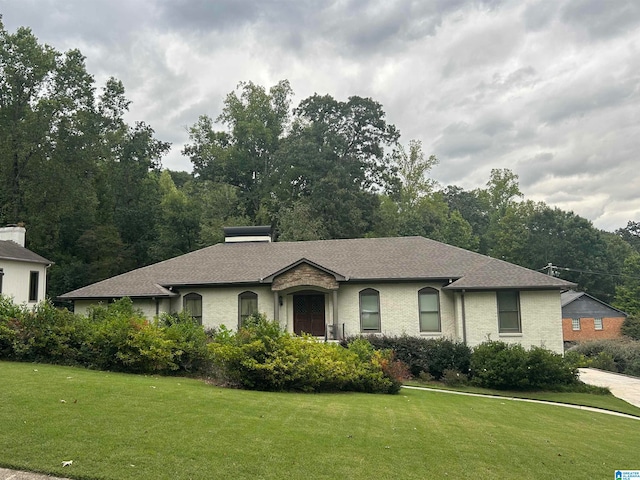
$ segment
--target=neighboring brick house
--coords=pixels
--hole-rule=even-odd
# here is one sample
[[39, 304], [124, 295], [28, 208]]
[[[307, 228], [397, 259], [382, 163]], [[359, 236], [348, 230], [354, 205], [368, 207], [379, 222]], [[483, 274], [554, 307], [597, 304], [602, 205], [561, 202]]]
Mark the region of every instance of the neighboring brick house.
[[73, 301], [77, 312], [84, 311], [93, 304], [127, 296], [150, 318], [161, 313], [187, 310], [207, 328], [222, 325], [235, 328], [252, 312], [258, 311], [278, 320], [288, 331], [333, 339], [360, 334], [410, 335], [431, 338], [452, 338], [473, 346], [489, 339], [521, 343], [525, 346], [540, 345], [559, 352], [563, 351], [560, 292], [576, 286], [569, 282], [489, 257], [421, 237], [377, 238], [294, 242], [272, 242], [269, 227], [235, 227], [225, 229], [225, 242], [117, 276], [62, 295], [61, 299]]
[[52, 262], [25, 248], [25, 228], [17, 226], [0, 227], [0, 294], [10, 297], [16, 304], [34, 304], [44, 299], [46, 292], [46, 272]]
[[563, 335], [564, 341], [571, 344], [578, 342], [600, 339], [617, 338], [621, 336], [621, 327], [627, 314], [584, 292], [568, 291], [561, 294]]

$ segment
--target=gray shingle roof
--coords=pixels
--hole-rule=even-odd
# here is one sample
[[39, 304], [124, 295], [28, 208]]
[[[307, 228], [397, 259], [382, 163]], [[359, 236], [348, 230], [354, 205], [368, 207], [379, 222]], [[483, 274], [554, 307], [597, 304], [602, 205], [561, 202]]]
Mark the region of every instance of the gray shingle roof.
[[453, 281], [445, 288], [456, 289], [515, 288], [545, 288], [568, 289], [574, 284], [502, 261], [422, 237], [399, 237], [296, 242], [250, 243], [236, 243], [218, 244], [108, 279], [62, 295], [64, 299], [165, 296], [172, 295], [168, 288], [190, 285], [258, 284], [288, 266], [305, 259], [342, 276], [348, 281], [419, 280], [423, 281], [436, 280]]
[[51, 264], [52, 262], [20, 245], [10, 240], [0, 240], [0, 259], [45, 264]]

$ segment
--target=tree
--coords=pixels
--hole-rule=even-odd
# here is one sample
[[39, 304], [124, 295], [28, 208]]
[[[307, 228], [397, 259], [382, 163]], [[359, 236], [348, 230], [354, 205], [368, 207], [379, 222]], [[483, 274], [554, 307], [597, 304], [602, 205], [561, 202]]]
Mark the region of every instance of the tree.
[[286, 130], [290, 119], [290, 106], [292, 91], [288, 80], [282, 80], [267, 92], [264, 87], [248, 82], [241, 82], [236, 91], [229, 93], [225, 99], [223, 111], [216, 120], [227, 127], [227, 131], [215, 131], [213, 119], [205, 115], [201, 116], [196, 124], [189, 129], [191, 143], [185, 146], [183, 153], [189, 156], [194, 166], [194, 172], [200, 179], [229, 184], [239, 188], [248, 214], [253, 217], [260, 211], [262, 201], [267, 198], [270, 191], [273, 168], [273, 157]]
[[431, 194], [437, 186], [437, 182], [427, 176], [433, 167], [439, 163], [434, 154], [425, 159], [421, 142], [417, 140], [411, 140], [408, 145], [409, 149], [408, 154], [402, 145], [398, 145], [398, 149], [394, 152], [393, 159], [397, 169], [400, 182], [400, 203], [408, 208], [413, 206], [423, 197]]
[[623, 271], [622, 283], [616, 287], [614, 306], [631, 316], [636, 318], [640, 318], [640, 254], [634, 254], [625, 259]]
[[359, 97], [350, 97], [347, 102], [338, 101], [329, 96], [314, 96], [302, 101], [297, 109], [291, 131], [282, 142], [275, 158], [274, 187], [275, 200], [271, 208], [272, 213], [293, 211], [293, 206], [301, 201], [310, 208], [310, 214], [324, 226], [322, 235], [331, 238], [347, 238], [361, 236], [371, 230], [379, 201], [376, 192], [393, 188], [397, 178], [385, 149], [394, 147], [398, 137], [395, 127], [386, 123], [381, 105], [372, 100]]
[[640, 222], [628, 221], [627, 226], [623, 228], [616, 230], [616, 234], [634, 248], [636, 252], [640, 253]]

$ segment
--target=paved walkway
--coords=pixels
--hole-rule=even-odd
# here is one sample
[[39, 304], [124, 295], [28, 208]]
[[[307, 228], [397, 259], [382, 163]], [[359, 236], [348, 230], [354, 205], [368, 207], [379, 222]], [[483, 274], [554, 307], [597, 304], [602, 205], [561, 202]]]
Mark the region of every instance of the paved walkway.
[[589, 368], [580, 368], [579, 371], [581, 381], [588, 384], [598, 386], [608, 387], [613, 395], [624, 400], [629, 403], [640, 408], [640, 378], [632, 377], [615, 373]]

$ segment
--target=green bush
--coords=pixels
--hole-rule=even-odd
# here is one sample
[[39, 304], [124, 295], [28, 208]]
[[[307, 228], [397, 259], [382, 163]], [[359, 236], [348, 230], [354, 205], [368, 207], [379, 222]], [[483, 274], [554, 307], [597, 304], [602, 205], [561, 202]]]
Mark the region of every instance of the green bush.
[[264, 316], [257, 316], [246, 323], [237, 333], [221, 327], [209, 347], [219, 380], [245, 388], [262, 390], [314, 392], [347, 390], [356, 391], [396, 393], [400, 387], [400, 381], [390, 376], [394, 366], [390, 353], [375, 352], [369, 344], [356, 344], [353, 348], [345, 349], [339, 345], [320, 342], [309, 336], [298, 337], [284, 332], [277, 322], [268, 321]]
[[567, 353], [574, 352], [585, 356], [591, 362], [591, 366], [602, 369], [635, 376], [640, 376], [640, 341], [636, 341], [629, 338], [621, 338], [617, 339], [599, 340], [581, 343], [571, 348]]
[[621, 327], [621, 333], [626, 336], [636, 341], [640, 341], [640, 318], [633, 316], [628, 316], [624, 321]]
[[533, 347], [528, 351], [519, 344], [508, 344], [503, 342], [491, 341], [479, 345], [473, 349], [471, 361], [471, 371], [473, 383], [482, 387], [500, 389], [532, 389], [549, 388], [576, 383], [577, 379], [577, 368], [571, 362], [567, 361], [560, 355], [540, 347]]
[[[471, 349], [462, 343], [443, 338], [435, 339], [428, 339], [404, 335], [399, 337], [370, 335], [365, 337], [355, 337], [365, 339], [372, 344], [374, 348], [381, 350], [388, 349], [393, 350], [395, 358], [408, 366], [410, 374], [415, 377], [421, 377], [423, 372], [429, 373], [433, 379], [440, 380], [446, 370], [454, 370], [465, 373], [469, 371], [471, 354]], [[354, 341], [353, 337], [344, 341], [342, 345], [347, 345]]]
[[207, 347], [208, 341], [208, 337], [203, 327], [193, 320], [191, 316], [184, 313], [170, 315], [166, 314], [162, 315], [159, 320], [159, 324], [164, 331], [165, 338], [173, 342], [174, 356], [173, 360], [178, 370], [190, 373], [194, 373], [199, 372], [204, 373], [208, 371], [210, 367], [209, 353]]

